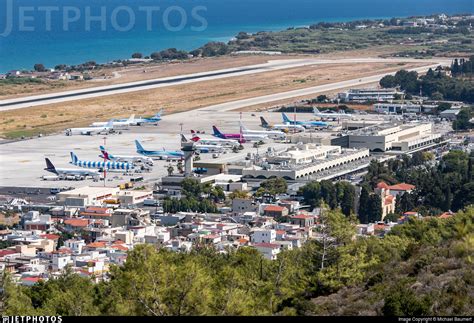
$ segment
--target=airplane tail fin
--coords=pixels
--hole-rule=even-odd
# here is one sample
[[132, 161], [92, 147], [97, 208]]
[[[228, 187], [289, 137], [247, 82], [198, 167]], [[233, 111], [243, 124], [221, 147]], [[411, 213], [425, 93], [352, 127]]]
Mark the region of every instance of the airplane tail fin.
[[187, 138], [183, 135], [185, 134], [181, 134], [181, 142], [184, 143], [188, 142]]
[[128, 122], [133, 122], [135, 119], [135, 114], [133, 114], [129, 117]]
[[213, 132], [214, 136], [221, 137], [223, 137], [223, 135], [218, 129], [216, 126], [211, 127], [213, 128]]
[[78, 162], [78, 158], [77, 155], [72, 152], [70, 152], [71, 159], [71, 163], [74, 164], [76, 164]]
[[195, 135], [190, 139], [194, 142], [198, 142], [200, 139], [201, 138]]
[[319, 109], [316, 107], [313, 108], [313, 113], [316, 114], [320, 113]]
[[161, 117], [163, 114], [163, 110], [164, 112], [163, 108], [161, 109], [160, 110], [155, 116], [156, 117], [162, 118]]
[[107, 152], [104, 146], [100, 146], [100, 150], [102, 154], [98, 157], [103, 158], [110, 161], [113, 156]]
[[55, 167], [49, 159], [50, 158], [45, 158], [46, 163], [46, 167], [45, 170], [55, 173], [57, 173], [56, 169]]
[[191, 129], [191, 134], [194, 135], [197, 133], [195, 131]]
[[114, 119], [111, 119], [111, 121], [110, 119], [106, 125], [106, 127], [111, 128], [113, 128]]
[[284, 124], [285, 123], [290, 123], [291, 121], [288, 117], [284, 112], [282, 112], [282, 116]]
[[261, 126], [265, 128], [269, 127], [269, 125], [267, 121], [261, 116], [260, 118], [261, 122]]
[[141, 144], [138, 140], [135, 140], [135, 141], [137, 152], [145, 151], [145, 150]]

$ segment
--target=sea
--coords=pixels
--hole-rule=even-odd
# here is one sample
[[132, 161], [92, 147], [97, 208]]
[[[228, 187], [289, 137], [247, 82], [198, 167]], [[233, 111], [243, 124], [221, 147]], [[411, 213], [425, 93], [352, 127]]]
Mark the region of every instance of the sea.
[[474, 13], [474, 0], [0, 0], [0, 73], [15, 69], [32, 69], [34, 64], [41, 63], [48, 67], [53, 67], [59, 64], [78, 64], [88, 61], [94, 61], [101, 63], [130, 58], [132, 53], [139, 52], [145, 55], [168, 48], [191, 50], [197, 48], [210, 41], [220, 41], [227, 42], [239, 32], [277, 31], [291, 27], [307, 26], [321, 21], [330, 22], [379, 18], [406, 17], [416, 15]]

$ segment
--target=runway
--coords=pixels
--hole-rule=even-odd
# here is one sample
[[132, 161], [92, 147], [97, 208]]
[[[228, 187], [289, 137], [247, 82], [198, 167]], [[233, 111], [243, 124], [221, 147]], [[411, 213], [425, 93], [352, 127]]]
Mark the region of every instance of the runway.
[[[264, 64], [253, 65], [237, 68], [225, 69], [201, 73], [197, 73], [121, 84], [68, 91], [32, 96], [4, 100], [0, 100], [0, 111], [4, 111], [71, 101], [148, 90], [158, 88], [213, 80], [272, 71], [313, 65], [336, 64], [381, 63], [418, 63], [421, 61], [416, 59], [395, 58], [391, 59], [371, 58], [359, 58], [357, 59], [339, 59], [335, 60], [319, 59], [304, 59], [274, 60]], [[384, 75], [378, 75], [364, 78], [357, 84], [352, 80], [343, 82], [335, 83], [335, 86], [325, 85], [256, 98], [237, 101], [249, 105], [245, 101], [249, 101], [250, 105], [269, 102], [288, 98], [346, 87], [358, 84], [364, 84], [378, 81]], [[444, 61], [438, 60], [425, 60], [424, 62], [431, 65], [418, 69], [421, 71], [425, 71], [430, 67], [449, 64], [448, 60]], [[234, 102], [224, 104], [224, 109], [229, 104], [233, 104]]]

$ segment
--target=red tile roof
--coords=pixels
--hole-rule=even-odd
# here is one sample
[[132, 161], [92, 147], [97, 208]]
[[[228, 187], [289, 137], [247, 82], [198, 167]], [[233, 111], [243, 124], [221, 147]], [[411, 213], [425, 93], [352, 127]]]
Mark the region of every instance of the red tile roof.
[[110, 247], [117, 250], [128, 251], [128, 248], [122, 245], [113, 245]]
[[410, 216], [411, 215], [417, 215], [418, 213], [419, 212], [411, 211], [407, 211], [409, 212], [405, 212], [404, 215]]
[[269, 205], [265, 207], [264, 211], [273, 212], [281, 212], [286, 208], [284, 207], [283, 207], [275, 205]]
[[385, 230], [385, 225], [381, 224], [375, 224], [374, 226], [374, 230], [379, 230], [377, 231]]
[[401, 183], [399, 184], [393, 185], [388, 187], [390, 191], [391, 190], [406, 191], [410, 191], [415, 189], [416, 187], [413, 185], [405, 183]]
[[89, 224], [89, 220], [85, 219], [68, 219], [63, 222], [66, 224], [75, 227], [85, 227]]
[[104, 242], [94, 242], [92, 243], [91, 243], [87, 245], [86, 246], [90, 248], [102, 248], [106, 246], [106, 243]]
[[299, 215], [294, 216], [291, 218], [300, 219], [306, 219], [313, 218], [315, 217], [303, 214], [299, 214]]
[[446, 212], [437, 217], [443, 219], [451, 218], [454, 214], [449, 212], [448, 212]]
[[16, 251], [9, 249], [4, 249], [0, 250], [0, 257], [4, 257], [4, 256], [17, 253]]
[[44, 234], [39, 236], [42, 238], [43, 238], [51, 240], [57, 240], [61, 237], [59, 235], [51, 234]]
[[41, 280], [41, 278], [39, 277], [25, 277], [21, 279], [23, 280], [21, 281], [24, 281], [35, 282], [35, 283]]
[[378, 183], [377, 186], [378, 189], [383, 189], [381, 188], [386, 189], [387, 189], [390, 187], [383, 181], [382, 181]]
[[280, 247], [279, 245], [270, 243], [256, 243], [252, 245], [256, 247], [268, 248], [275, 249], [279, 249]]

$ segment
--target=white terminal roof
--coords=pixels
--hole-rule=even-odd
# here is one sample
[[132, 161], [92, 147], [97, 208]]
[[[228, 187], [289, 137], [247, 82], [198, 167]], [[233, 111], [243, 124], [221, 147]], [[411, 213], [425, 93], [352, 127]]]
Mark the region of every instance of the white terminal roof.
[[112, 194], [116, 194], [116, 193], [121, 190], [117, 187], [98, 187], [86, 186], [67, 191], [59, 193], [57, 194], [60, 195], [66, 195], [64, 196], [75, 195], [88, 196], [93, 195], [100, 196]]

